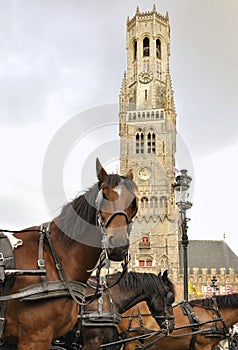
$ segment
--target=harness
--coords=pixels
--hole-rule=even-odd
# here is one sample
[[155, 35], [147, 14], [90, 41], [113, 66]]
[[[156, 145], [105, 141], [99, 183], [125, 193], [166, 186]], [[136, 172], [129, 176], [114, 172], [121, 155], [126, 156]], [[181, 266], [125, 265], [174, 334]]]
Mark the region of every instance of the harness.
[[195, 313], [194, 313], [193, 309], [189, 303], [185, 301], [181, 303], [180, 306], [182, 308], [183, 314], [187, 316], [189, 320], [192, 331], [192, 338], [189, 345], [189, 350], [193, 350], [195, 349], [196, 335], [197, 337], [196, 331], [200, 330], [199, 329], [199, 320]]
[[[81, 305], [80, 313], [77, 318], [77, 321], [75, 325], [73, 330], [67, 334], [62, 343], [68, 345], [82, 345], [83, 341], [82, 336], [84, 326], [88, 328], [93, 327], [101, 328], [99, 327], [113, 327], [113, 331], [118, 335], [117, 326], [121, 320], [121, 315], [114, 310], [114, 306], [109, 287], [106, 284], [106, 276], [100, 276], [100, 281], [99, 286], [89, 285], [98, 291], [98, 295], [94, 295], [97, 300], [97, 306], [96, 310], [89, 311], [85, 309], [85, 304]], [[109, 310], [105, 308], [105, 295], [109, 305]], [[84, 297], [87, 298], [87, 296]]]
[[[218, 308], [216, 297], [214, 297], [216, 296], [212, 297], [213, 303], [213, 308], [207, 308], [212, 310], [216, 311], [215, 312], [213, 320], [210, 320], [206, 322], [200, 323], [199, 319], [198, 318], [194, 312], [192, 307], [190, 303], [185, 301], [183, 301], [180, 305], [184, 314], [188, 317], [192, 331], [191, 333], [192, 337], [189, 346], [189, 350], [195, 350], [195, 348], [196, 338], [197, 334], [204, 334], [205, 337], [210, 337], [210, 338], [214, 337], [222, 339], [221, 340], [226, 338], [230, 336], [229, 334], [229, 330], [225, 323], [224, 319], [222, 318]], [[200, 326], [206, 323], [210, 323], [213, 322], [213, 325], [208, 329], [199, 331]], [[217, 323], [218, 323], [218, 321], [222, 322], [223, 327], [219, 327]], [[201, 305], [193, 304], [195, 306], [199, 306]], [[207, 307], [201, 306], [205, 309]], [[183, 327], [178, 327], [181, 328]]]

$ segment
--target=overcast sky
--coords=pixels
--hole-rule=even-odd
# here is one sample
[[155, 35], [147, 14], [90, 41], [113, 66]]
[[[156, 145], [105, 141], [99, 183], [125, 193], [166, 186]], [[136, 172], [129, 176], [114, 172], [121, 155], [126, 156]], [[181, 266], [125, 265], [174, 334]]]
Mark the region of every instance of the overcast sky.
[[[183, 141], [192, 160], [192, 164], [178, 164], [187, 167], [192, 172], [194, 192], [190, 195], [194, 206], [190, 212], [189, 235], [190, 239], [222, 239], [225, 232], [227, 244], [238, 254], [237, 206], [238, 190], [237, 182], [238, 126], [238, 75], [237, 71], [238, 53], [238, 0], [162, 0], [158, 1], [144, 0], [86, 0], [0, 0], [0, 144], [1, 160], [0, 183], [1, 189], [0, 210], [1, 214], [0, 227], [9, 229], [20, 228], [44, 222], [50, 217], [42, 190], [42, 174], [50, 143], [57, 146], [59, 130], [63, 130], [74, 117], [88, 110], [100, 106], [117, 104], [124, 70], [126, 70], [126, 18], [134, 16], [138, 4], [141, 11], [152, 10], [154, 2], [160, 14], [169, 13], [171, 32], [171, 48], [170, 67], [177, 113], [178, 135]], [[76, 185], [85, 160], [93, 158], [104, 142], [117, 142], [118, 131], [114, 124], [113, 137], [107, 141], [101, 139], [100, 133], [88, 139], [84, 134], [85, 147], [80, 149], [82, 158], [77, 167], [73, 146], [64, 170], [70, 195], [81, 188]], [[90, 168], [94, 177], [94, 161]], [[113, 116], [112, 123], [117, 120], [117, 115]]]

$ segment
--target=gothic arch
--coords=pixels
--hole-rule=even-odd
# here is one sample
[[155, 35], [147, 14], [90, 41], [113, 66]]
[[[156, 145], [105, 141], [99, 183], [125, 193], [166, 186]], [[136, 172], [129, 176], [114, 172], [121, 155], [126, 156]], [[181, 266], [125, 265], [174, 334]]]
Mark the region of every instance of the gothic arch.
[[143, 40], [143, 57], [147, 57], [150, 56], [150, 38], [147, 36], [145, 36]]
[[148, 208], [148, 202], [149, 204], [148, 197], [145, 196], [141, 198], [141, 208], [144, 209]]
[[160, 207], [163, 208], [167, 208], [167, 196], [161, 196], [160, 199]]
[[150, 129], [147, 133], [147, 141], [146, 139], [147, 143], [147, 153], [151, 154], [155, 153], [156, 149], [156, 135], [154, 131]]
[[137, 58], [137, 42], [135, 39], [133, 42], [133, 48], [134, 58], [134, 62]]
[[136, 144], [136, 154], [140, 154], [144, 153], [144, 131], [143, 133], [142, 129], [138, 129], [136, 132], [135, 136]]
[[166, 254], [162, 254], [158, 261], [158, 263], [161, 269], [164, 270], [168, 269], [169, 266], [168, 257]]
[[160, 39], [156, 39], [156, 57], [157, 59], [161, 59], [161, 40]]
[[156, 196], [152, 196], [150, 199], [150, 206], [153, 210], [154, 209], [158, 208], [158, 198]]

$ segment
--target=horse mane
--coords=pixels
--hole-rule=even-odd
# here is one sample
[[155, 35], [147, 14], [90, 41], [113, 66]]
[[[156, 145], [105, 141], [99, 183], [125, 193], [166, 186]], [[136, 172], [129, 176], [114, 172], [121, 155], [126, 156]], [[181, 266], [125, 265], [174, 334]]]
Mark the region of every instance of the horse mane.
[[[119, 288], [123, 290], [128, 289], [134, 289], [138, 291], [147, 292], [148, 292], [148, 290], [154, 294], [160, 293], [162, 295], [160, 296], [165, 296], [165, 288], [164, 283], [160, 274], [158, 275], [151, 273], [142, 273], [130, 271], [130, 272], [119, 281]], [[175, 288], [173, 283], [168, 279], [168, 280], [167, 284], [171, 292], [175, 293]], [[117, 274], [107, 275], [107, 279], [115, 279], [119, 277], [119, 273], [115, 273]]]
[[[95, 201], [99, 190], [102, 183], [98, 182], [82, 194], [78, 196], [70, 202], [63, 206], [62, 210], [58, 217], [54, 219], [55, 222], [58, 227], [65, 235], [66, 241], [72, 239], [78, 241], [83, 237], [84, 237], [84, 243], [89, 245], [96, 244], [96, 246], [101, 246], [101, 236], [94, 233], [98, 233], [97, 224], [97, 210], [95, 205]], [[128, 189], [133, 193], [135, 192], [135, 187], [134, 182], [125, 177], [121, 176], [117, 174], [110, 174], [104, 177], [103, 183], [107, 186], [112, 186], [112, 188], [116, 187], [123, 179], [123, 181]], [[97, 237], [95, 242], [91, 241]], [[85, 237], [86, 232], [88, 237]]]
[[[217, 304], [218, 308], [238, 308], [238, 293], [232, 293], [234, 294], [224, 295], [219, 295], [215, 297], [216, 299]], [[203, 299], [196, 299], [189, 302], [191, 306], [199, 306], [207, 308], [213, 308], [214, 306], [214, 298], [205, 298]]]

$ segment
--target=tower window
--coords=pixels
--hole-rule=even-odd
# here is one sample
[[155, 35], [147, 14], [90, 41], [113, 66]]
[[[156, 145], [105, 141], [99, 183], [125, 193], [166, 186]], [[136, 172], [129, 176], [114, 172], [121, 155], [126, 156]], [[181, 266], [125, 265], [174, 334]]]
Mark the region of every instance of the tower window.
[[134, 41], [134, 60], [138, 59], [137, 58], [137, 41]]
[[147, 101], [148, 97], [148, 93], [146, 88], [145, 93], [145, 101]]
[[141, 200], [141, 206], [143, 209], [148, 208], [148, 198], [146, 197], [142, 197]]
[[152, 198], [151, 196], [150, 203], [150, 207], [154, 209], [157, 208], [158, 208], [158, 201], [157, 197], [153, 196]]
[[160, 196], [160, 207], [163, 208], [167, 208], [167, 197], [166, 196], [162, 196], [161, 198]]
[[159, 59], [161, 59], [161, 43], [159, 39], [157, 39], [156, 42], [156, 57]]
[[150, 55], [150, 41], [148, 37], [145, 37], [143, 40], [143, 57], [151, 56]]
[[155, 148], [156, 144], [155, 139], [155, 133], [153, 132], [149, 132], [147, 135], [147, 153], [155, 153]]
[[144, 136], [143, 132], [139, 131], [136, 134], [136, 154], [139, 154], [144, 153]]

